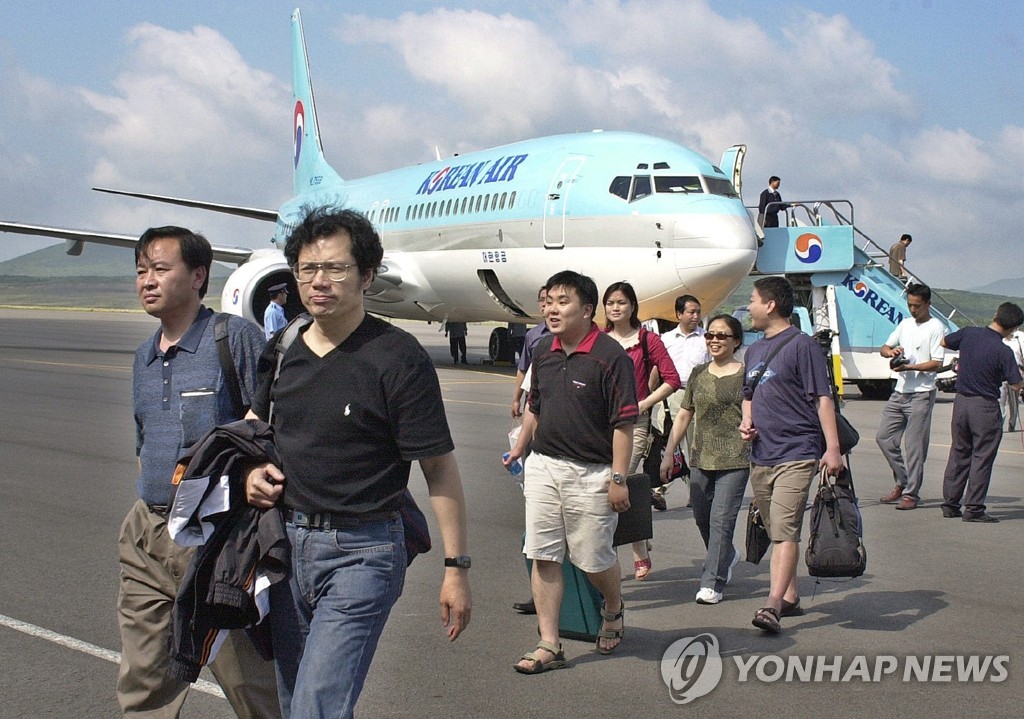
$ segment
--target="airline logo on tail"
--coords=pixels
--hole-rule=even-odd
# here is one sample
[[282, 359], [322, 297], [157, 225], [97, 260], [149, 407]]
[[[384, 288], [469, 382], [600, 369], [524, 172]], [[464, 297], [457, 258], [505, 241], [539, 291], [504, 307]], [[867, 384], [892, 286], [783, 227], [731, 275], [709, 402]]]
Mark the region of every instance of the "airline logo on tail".
[[819, 261], [823, 254], [823, 243], [820, 237], [813, 233], [804, 233], [797, 238], [795, 244], [794, 253], [799, 261], [806, 264], [813, 264]]
[[294, 164], [297, 169], [301, 154], [302, 144], [302, 139], [304, 130], [305, 116], [304, 108], [301, 100], [297, 100], [295, 105], [294, 112]]

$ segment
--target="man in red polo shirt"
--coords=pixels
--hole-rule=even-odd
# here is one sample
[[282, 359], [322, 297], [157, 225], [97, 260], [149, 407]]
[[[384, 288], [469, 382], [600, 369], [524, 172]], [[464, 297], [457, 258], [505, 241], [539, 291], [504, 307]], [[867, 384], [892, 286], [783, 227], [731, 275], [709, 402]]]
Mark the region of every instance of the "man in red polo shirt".
[[558, 622], [563, 590], [562, 562], [567, 557], [586, 574], [604, 598], [602, 630], [598, 633], [597, 651], [607, 655], [619, 644], [624, 632], [619, 566], [612, 542], [619, 514], [630, 507], [625, 479], [632, 447], [632, 432], [638, 413], [632, 361], [618, 343], [600, 331], [592, 319], [598, 303], [598, 289], [591, 278], [565, 270], [549, 278], [546, 321], [551, 333], [540, 340], [534, 350], [529, 407], [535, 421], [525, 421], [517, 446], [509, 453], [506, 463], [516, 461], [533, 442], [525, 467], [526, 535], [524, 554], [533, 561], [531, 585], [537, 612], [541, 641], [514, 666], [517, 672], [531, 674], [566, 666], [565, 657], [558, 642]]

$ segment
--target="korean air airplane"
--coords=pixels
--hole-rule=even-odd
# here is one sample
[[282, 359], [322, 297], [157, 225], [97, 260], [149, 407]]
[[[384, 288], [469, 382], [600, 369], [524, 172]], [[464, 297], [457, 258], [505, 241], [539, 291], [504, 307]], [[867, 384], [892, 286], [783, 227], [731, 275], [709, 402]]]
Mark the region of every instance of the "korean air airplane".
[[[744, 147], [727, 149], [719, 166], [680, 145], [649, 136], [622, 132], [597, 132], [544, 137], [347, 181], [329, 166], [323, 154], [299, 10], [292, 14], [293, 53], [294, 196], [275, 211], [97, 188], [103, 191], [275, 222], [274, 248], [252, 249], [214, 245], [215, 259], [240, 264], [223, 289], [222, 309], [260, 322], [271, 285], [294, 281], [281, 250], [304, 207], [331, 204], [362, 210], [377, 227], [386, 252], [381, 268], [366, 297], [367, 310], [384, 316], [420, 320], [526, 322], [537, 318], [536, 291], [550, 275], [568, 268], [592, 276], [600, 289], [615, 281], [629, 280], [638, 292], [641, 317], [674, 318], [674, 299], [683, 292], [695, 295], [710, 309], [728, 296], [753, 267], [758, 249], [754, 226], [738, 194]], [[0, 230], [67, 239], [69, 254], [80, 254], [84, 241], [134, 247], [135, 237], [2, 222]]]

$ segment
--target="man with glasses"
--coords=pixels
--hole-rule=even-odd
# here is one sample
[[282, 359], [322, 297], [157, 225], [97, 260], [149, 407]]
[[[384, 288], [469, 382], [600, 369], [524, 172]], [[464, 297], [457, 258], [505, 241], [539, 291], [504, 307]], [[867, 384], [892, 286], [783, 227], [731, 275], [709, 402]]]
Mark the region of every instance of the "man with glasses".
[[300, 298], [313, 320], [285, 352], [275, 383], [275, 348], [271, 345], [260, 359], [260, 389], [252, 407], [255, 415], [266, 420], [272, 400], [276, 447], [281, 463], [256, 466], [248, 475], [245, 487], [250, 504], [263, 508], [280, 505], [293, 551], [291, 579], [271, 585], [270, 621], [283, 715], [351, 717], [390, 610], [402, 592], [407, 563], [402, 521], [398, 511], [413, 461], [420, 462], [446, 552], [440, 596], [441, 617], [450, 640], [456, 639], [470, 622], [471, 604], [465, 502], [436, 372], [427, 353], [411, 334], [366, 313], [362, 300], [382, 260], [383, 248], [374, 227], [360, 213], [327, 207], [311, 210], [293, 230], [284, 251], [298, 281]]
[[944, 328], [941, 322], [930, 315], [931, 288], [922, 284], [910, 284], [907, 288], [907, 304], [911, 316], [899, 323], [880, 350], [882, 356], [890, 359], [890, 368], [898, 374], [895, 389], [883, 409], [875, 440], [893, 471], [895, 483], [893, 490], [878, 501], [884, 504], [895, 504], [897, 510], [913, 510], [917, 507], [929, 444], [932, 411], [936, 400], [936, 371], [941, 367], [944, 354], [942, 343]]

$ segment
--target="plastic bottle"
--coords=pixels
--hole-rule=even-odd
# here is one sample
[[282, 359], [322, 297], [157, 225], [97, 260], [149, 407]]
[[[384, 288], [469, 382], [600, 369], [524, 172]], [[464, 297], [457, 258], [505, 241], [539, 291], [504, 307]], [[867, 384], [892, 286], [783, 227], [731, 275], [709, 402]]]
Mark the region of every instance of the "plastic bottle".
[[[522, 475], [523, 471], [523, 465], [521, 459], [517, 459], [506, 467], [510, 474], [515, 478], [520, 489], [523, 489], [524, 484]], [[503, 461], [507, 460], [510, 455], [510, 452], [505, 452], [502, 456]]]

